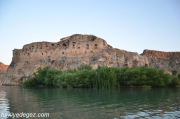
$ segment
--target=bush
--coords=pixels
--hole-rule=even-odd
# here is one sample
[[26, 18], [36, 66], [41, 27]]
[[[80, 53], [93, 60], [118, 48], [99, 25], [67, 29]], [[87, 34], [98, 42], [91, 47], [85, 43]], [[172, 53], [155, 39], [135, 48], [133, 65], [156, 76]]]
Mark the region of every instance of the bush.
[[66, 87], [67, 88], [68, 86], [72, 86], [74, 88], [91, 88], [91, 80], [94, 75], [95, 75], [95, 71], [93, 70], [81, 70], [75, 73], [64, 73], [55, 77], [55, 80], [57, 80], [57, 82], [56, 86], [62, 87]]
[[180, 79], [180, 72], [178, 75], [179, 81]]
[[93, 35], [92, 36], [91, 40], [94, 41], [97, 37]]
[[172, 79], [171, 84], [169, 85], [175, 86], [180, 84], [178, 77], [174, 76]]
[[80, 65], [80, 67], [78, 67], [78, 70], [85, 70], [83, 69], [91, 70], [93, 68], [89, 65], [82, 65], [84, 64]]
[[22, 85], [25, 87], [34, 87], [38, 86], [38, 83], [36, 78], [30, 78], [32, 77], [28, 78], [28, 79], [24, 81]]
[[175, 70], [173, 70], [172, 73], [173, 76], [176, 76], [177, 75], [177, 71]]
[[151, 86], [145, 85], [143, 85], [142, 88], [151, 88]]
[[133, 86], [131, 85], [141, 86], [145, 85], [152, 86], [160, 86], [173, 85], [177, 85], [178, 81], [177, 80], [178, 78], [171, 77], [173, 76], [167, 73], [166, 74], [164, 70], [159, 70], [154, 68], [142, 67], [134, 68], [136, 67], [130, 67], [132, 68], [126, 67], [121, 68], [119, 67], [114, 67], [100, 66], [95, 70], [91, 68], [93, 67], [86, 65], [81, 65], [78, 69], [78, 70], [74, 69], [70, 69], [66, 71], [62, 71], [53, 69], [49, 69], [48, 67], [43, 68], [39, 67], [34, 75], [34, 78], [28, 78], [28, 80], [23, 82], [24, 87], [25, 86], [30, 86], [45, 85], [62, 87], [83, 88], [88, 88], [109, 89], [116, 89], [120, 87], [120, 85], [125, 86]]
[[98, 69], [96, 69], [96, 73], [92, 79], [92, 84], [93, 88], [106, 89], [111, 89], [118, 88], [120, 86], [118, 82], [117, 77], [115, 73], [115, 68], [110, 68], [106, 66], [100, 67], [102, 66], [98, 66]]
[[58, 81], [54, 79], [56, 75], [58, 75], [62, 74], [62, 71], [53, 69], [48, 69], [46, 72], [45, 77], [44, 75], [45, 85], [49, 85], [52, 86], [54, 85], [55, 86], [57, 82]]

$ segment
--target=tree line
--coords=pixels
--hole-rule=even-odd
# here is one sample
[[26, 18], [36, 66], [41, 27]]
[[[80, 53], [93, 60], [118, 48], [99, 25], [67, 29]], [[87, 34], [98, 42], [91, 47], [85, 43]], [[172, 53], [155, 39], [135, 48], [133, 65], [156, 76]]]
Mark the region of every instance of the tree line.
[[38, 85], [47, 86], [52, 86], [64, 88], [87, 88], [108, 89], [116, 89], [121, 87], [122, 86], [136, 86], [149, 87], [154, 86], [152, 87], [171, 86], [175, 86], [180, 84], [180, 74], [178, 74], [173, 71], [172, 75], [168, 73], [165, 72], [165, 70], [147, 67], [137, 67], [139, 68], [131, 67], [114, 67], [100, 66], [99, 65], [97, 69], [92, 69], [92, 67], [88, 65], [82, 65], [76, 69], [70, 69], [66, 71], [57, 70], [55, 69], [51, 69], [48, 67], [43, 68], [39, 67], [36, 72], [32, 75], [34, 76], [29, 78], [23, 82], [23, 86], [27, 87], [40, 86]]

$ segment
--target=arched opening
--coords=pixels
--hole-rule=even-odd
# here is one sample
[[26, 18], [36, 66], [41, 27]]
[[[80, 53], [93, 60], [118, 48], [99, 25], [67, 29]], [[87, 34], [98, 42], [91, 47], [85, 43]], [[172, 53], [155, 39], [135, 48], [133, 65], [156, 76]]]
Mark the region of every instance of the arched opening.
[[54, 46], [54, 44], [51, 45]]
[[43, 53], [42, 54], [43, 56]]
[[64, 42], [63, 46], [67, 46]]
[[89, 44], [86, 44], [86, 49], [89, 49]]
[[96, 50], [98, 45], [96, 44], [95, 44], [95, 48]]

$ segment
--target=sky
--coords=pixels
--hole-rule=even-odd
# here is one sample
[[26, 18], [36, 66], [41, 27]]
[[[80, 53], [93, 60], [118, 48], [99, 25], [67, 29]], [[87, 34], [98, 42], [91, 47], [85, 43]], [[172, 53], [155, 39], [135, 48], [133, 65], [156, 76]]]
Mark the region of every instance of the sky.
[[180, 51], [180, 0], [0, 0], [0, 61], [7, 65], [11, 64], [12, 56], [12, 49], [20, 49], [26, 44], [34, 42], [46, 41], [51, 42], [58, 42], [61, 38], [69, 36], [75, 34], [91, 34], [101, 38], [107, 41], [107, 43], [115, 48], [126, 50], [128, 51], [142, 53], [144, 49], [163, 51], [170, 52]]

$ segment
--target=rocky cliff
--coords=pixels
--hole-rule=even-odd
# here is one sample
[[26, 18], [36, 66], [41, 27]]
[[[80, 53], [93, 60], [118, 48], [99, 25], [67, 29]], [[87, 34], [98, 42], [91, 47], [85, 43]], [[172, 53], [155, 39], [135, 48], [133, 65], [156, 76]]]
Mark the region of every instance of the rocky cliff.
[[176, 58], [180, 58], [180, 52], [165, 52], [161, 51], [149, 50], [143, 50], [145, 51], [141, 54], [144, 56], [151, 58], [160, 58], [165, 59]]
[[38, 67], [45, 67], [47, 66], [53, 69], [57, 69], [62, 70], [72, 69], [76, 68], [82, 64], [84, 64], [91, 65], [94, 69], [98, 67], [98, 64], [102, 66], [114, 67], [133, 66], [137, 67], [140, 66], [149, 66], [148, 58], [145, 56], [140, 55], [137, 53], [133, 52], [129, 52], [122, 50], [113, 48], [112, 46], [108, 45], [106, 41], [102, 39], [92, 35], [82, 35], [76, 34], [71, 36], [63, 38], [58, 42], [53, 43], [51, 42], [38, 42], [25, 45], [24, 45], [22, 49], [14, 49], [13, 52], [13, 56], [12, 61], [4, 77], [1, 82], [4, 83], [18, 83], [22, 81], [22, 77], [26, 77], [30, 76], [35, 72]]
[[140, 55], [145, 56], [148, 58], [149, 66], [150, 67], [156, 68], [159, 69], [163, 69], [170, 73], [174, 70], [177, 70], [178, 73], [180, 73], [180, 52], [164, 52], [160, 51], [148, 50], [144, 50], [144, 52]]
[[6, 65], [0, 62], [0, 82], [2, 82], [2, 81], [6, 74], [5, 74], [9, 65]]
[[0, 75], [2, 73], [6, 73], [6, 71], [9, 65], [6, 65], [0, 62]]

